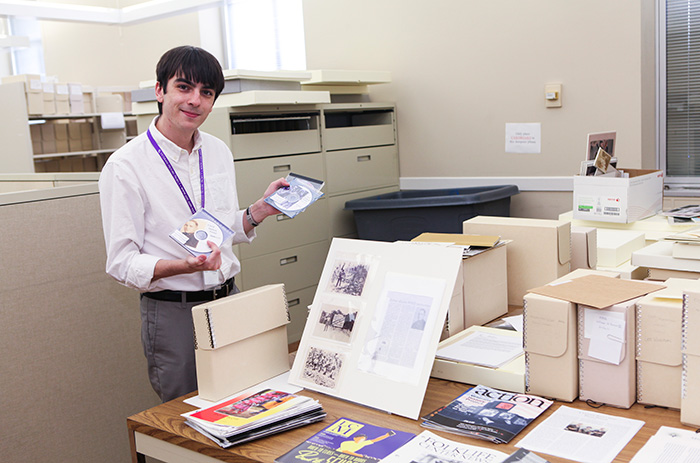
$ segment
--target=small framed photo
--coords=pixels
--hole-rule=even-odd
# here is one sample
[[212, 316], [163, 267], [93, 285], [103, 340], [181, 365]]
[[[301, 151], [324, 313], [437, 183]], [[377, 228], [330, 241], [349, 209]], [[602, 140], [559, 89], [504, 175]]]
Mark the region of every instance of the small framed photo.
[[616, 157], [615, 156], [616, 132], [612, 132], [592, 133], [587, 136], [587, 144], [586, 161], [595, 161], [599, 148], [601, 148], [612, 157]]

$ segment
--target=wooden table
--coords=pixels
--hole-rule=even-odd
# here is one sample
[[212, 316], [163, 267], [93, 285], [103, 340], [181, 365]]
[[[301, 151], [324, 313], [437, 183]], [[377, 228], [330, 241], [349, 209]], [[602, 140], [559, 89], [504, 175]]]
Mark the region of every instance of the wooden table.
[[[222, 448], [186, 425], [180, 414], [196, 408], [183, 402], [187, 396], [160, 405], [127, 418], [133, 462], [145, 461], [143, 455], [148, 455], [166, 462], [192, 462], [213, 463], [217, 461], [232, 462], [262, 462], [269, 463], [339, 418], [344, 417], [380, 426], [388, 427], [417, 434], [426, 429], [420, 427], [420, 420], [413, 420], [384, 412], [311, 391], [304, 391], [299, 394], [318, 399], [328, 415], [324, 421], [227, 449]], [[548, 410], [526, 428], [508, 444], [493, 444], [487, 441], [440, 432], [435, 432], [445, 438], [472, 445], [492, 448], [509, 454], [516, 450], [515, 443], [555, 410], [562, 405], [645, 421], [643, 427], [613, 461], [618, 462], [629, 462], [634, 455], [662, 425], [687, 429], [694, 429], [680, 424], [680, 411], [636, 404], [628, 410], [604, 406], [596, 410], [580, 400], [570, 403], [556, 401]], [[465, 384], [431, 378], [421, 410], [422, 416], [449, 402], [468, 388]], [[553, 463], [570, 461], [552, 456], [541, 455]]]

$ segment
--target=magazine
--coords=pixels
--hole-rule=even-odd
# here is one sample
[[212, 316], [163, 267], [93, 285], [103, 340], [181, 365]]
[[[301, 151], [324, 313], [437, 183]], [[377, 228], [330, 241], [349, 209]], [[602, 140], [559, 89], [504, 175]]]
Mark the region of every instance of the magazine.
[[326, 415], [321, 406], [318, 402], [310, 398], [270, 389], [265, 389], [252, 394], [243, 394], [208, 407], [182, 414], [187, 424], [224, 447], [247, 441], [267, 435], [322, 420]]
[[524, 428], [551, 405], [552, 401], [537, 396], [503, 391], [481, 385], [477, 385], [464, 393], [448, 404], [423, 417], [422, 426], [447, 432], [489, 440], [496, 443], [507, 443]]
[[212, 251], [207, 242], [210, 241], [221, 247], [232, 238], [235, 232], [225, 225], [204, 209], [200, 209], [187, 220], [180, 228], [173, 231], [169, 236], [187, 251], [194, 256], [209, 255]]
[[428, 430], [423, 432], [382, 460], [382, 463], [479, 463], [498, 463], [503, 461], [507, 454], [491, 449], [464, 444], [439, 437]]
[[279, 211], [292, 218], [305, 210], [310, 205], [324, 195], [320, 190], [325, 185], [323, 181], [293, 173], [289, 173], [286, 178], [289, 187], [280, 188], [269, 196], [265, 198], [265, 201]]
[[379, 461], [414, 438], [415, 434], [372, 425], [345, 418], [340, 418], [335, 422], [314, 435], [290, 451], [275, 459], [276, 463], [296, 463], [300, 461], [312, 461], [316, 463], [370, 463]]

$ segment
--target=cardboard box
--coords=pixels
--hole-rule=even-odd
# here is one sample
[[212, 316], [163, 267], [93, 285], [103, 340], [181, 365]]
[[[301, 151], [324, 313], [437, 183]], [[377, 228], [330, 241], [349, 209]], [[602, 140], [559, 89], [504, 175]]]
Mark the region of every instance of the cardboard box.
[[216, 401], [289, 370], [289, 362], [286, 326], [289, 322], [286, 295], [282, 283], [257, 288], [193, 307], [192, 312], [196, 344], [195, 353], [199, 396], [205, 400]]
[[[431, 376], [442, 379], [476, 385], [480, 384], [502, 390], [525, 393], [525, 360], [524, 355], [521, 355], [499, 368], [493, 368], [436, 358], [433, 365]], [[515, 331], [479, 326], [471, 326], [457, 335], [441, 342], [438, 346], [438, 350], [446, 346], [463, 341], [467, 337], [476, 332], [495, 333], [522, 339], [522, 334]]]
[[670, 278], [680, 278], [691, 279], [695, 280], [700, 279], [700, 272], [683, 271], [669, 270], [667, 269], [649, 268], [647, 278], [649, 280], [664, 281]]
[[694, 244], [696, 243], [674, 242], [672, 249], [672, 255], [674, 258], [687, 259], [700, 260], [700, 243]]
[[3, 76], [1, 80], [3, 84], [9, 83], [20, 82], [24, 83], [26, 93], [42, 93], [42, 84], [40, 75], [26, 74], [20, 74], [22, 75]]
[[44, 111], [44, 106], [43, 95], [40, 91], [40, 93], [26, 93], [25, 95], [27, 99], [27, 107], [28, 115], [42, 115]]
[[644, 404], [680, 409], [681, 405], [682, 352], [681, 347], [683, 302], [681, 294], [685, 291], [700, 290], [700, 281], [670, 278], [664, 283], [668, 288], [643, 297], [637, 304], [637, 402]]
[[[464, 258], [462, 262], [461, 276], [458, 280], [463, 300], [461, 306], [462, 312], [462, 329], [475, 325], [483, 325], [507, 313], [508, 308], [507, 291], [507, 251], [508, 241], [494, 246], [499, 240], [498, 236], [430, 233], [423, 233], [411, 241], [419, 242], [453, 243], [459, 246], [474, 246], [488, 248], [479, 254]], [[457, 318], [450, 309], [449, 318]], [[451, 336], [457, 332], [453, 330]]]
[[[578, 398], [579, 375], [577, 341], [577, 325], [576, 304], [564, 300], [532, 293], [527, 293], [524, 298], [523, 322], [524, 326], [523, 341], [526, 365], [526, 392], [545, 397], [550, 397], [570, 402]], [[590, 275], [598, 275], [616, 278], [616, 274], [585, 269], [578, 269], [551, 283], [559, 283]]]
[[659, 170], [620, 169], [629, 174], [629, 178], [594, 176], [574, 176], [573, 207], [573, 219], [590, 220], [605, 222], [629, 223], [655, 215], [662, 210], [663, 190], [663, 172]]
[[53, 83], [45, 82], [42, 85], [43, 107], [43, 114], [48, 115], [56, 114], [55, 93], [55, 87]]
[[635, 355], [636, 331], [635, 316], [637, 299], [632, 299], [604, 309], [591, 308], [583, 305], [578, 306], [579, 399], [585, 401], [589, 400], [620, 408], [629, 408], [636, 402], [636, 362]]
[[523, 306], [523, 297], [530, 288], [546, 284], [570, 272], [570, 222], [552, 220], [478, 216], [463, 222], [463, 233], [480, 235], [499, 236], [505, 240], [511, 240], [506, 249], [507, 262], [508, 305]]
[[700, 273], [700, 260], [688, 259], [682, 259], [673, 257], [673, 242], [669, 240], [662, 240], [635, 251], [632, 253], [631, 264], [649, 268], [670, 270], [688, 272], [696, 272]]
[[596, 269], [597, 265], [597, 229], [593, 227], [579, 227], [571, 226], [571, 259], [570, 268], [572, 271], [579, 268], [590, 269]]
[[84, 114], [85, 112], [84, 98], [83, 94], [82, 85], [78, 83], [68, 83], [69, 92], [69, 96], [70, 114]]
[[630, 261], [627, 261], [616, 267], [604, 267], [598, 266], [596, 270], [618, 273], [622, 279], [643, 280], [647, 279], [649, 270], [645, 267], [635, 266], [630, 263]]
[[55, 92], [56, 114], [70, 114], [69, 92], [68, 84], [64, 83], [56, 83], [55, 86]]
[[631, 259], [632, 252], [636, 251], [642, 248], [646, 245], [645, 235], [643, 232], [600, 228], [598, 230], [597, 253], [598, 265], [605, 267], [616, 267]]
[[681, 344], [682, 354], [682, 360], [681, 410], [680, 419], [683, 424], [696, 427], [700, 426], [700, 397], [697, 393], [700, 389], [700, 338], [696, 334], [700, 329], [700, 290], [688, 290], [684, 292], [683, 303], [682, 340]]

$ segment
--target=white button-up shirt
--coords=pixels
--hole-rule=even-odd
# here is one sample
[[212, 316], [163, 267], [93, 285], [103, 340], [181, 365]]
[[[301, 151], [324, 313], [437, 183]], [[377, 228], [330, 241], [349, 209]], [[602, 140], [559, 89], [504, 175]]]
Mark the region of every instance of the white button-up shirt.
[[[148, 139], [146, 133], [142, 133], [111, 155], [102, 170], [99, 181], [100, 199], [107, 254], [106, 272], [121, 283], [144, 292], [164, 290], [197, 291], [205, 288], [203, 273], [183, 274], [152, 281], [156, 262], [161, 259], [184, 259], [190, 254], [170, 237], [170, 233], [182, 226], [192, 214], [180, 189], [161, 158]], [[170, 162], [197, 210], [201, 208], [200, 174], [198, 150], [201, 149], [205, 182], [205, 209], [236, 232], [232, 244], [250, 242], [255, 236], [254, 230], [247, 236], [243, 230], [244, 210], [239, 210], [232, 153], [221, 140], [200, 131], [196, 132], [194, 148], [191, 155], [163, 136], [156, 128], [154, 119], [150, 126], [150, 132]], [[222, 262], [219, 277], [222, 282], [240, 272], [240, 264], [229, 244], [221, 247]]]

